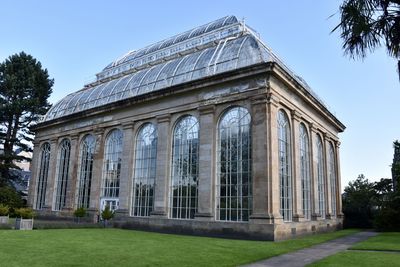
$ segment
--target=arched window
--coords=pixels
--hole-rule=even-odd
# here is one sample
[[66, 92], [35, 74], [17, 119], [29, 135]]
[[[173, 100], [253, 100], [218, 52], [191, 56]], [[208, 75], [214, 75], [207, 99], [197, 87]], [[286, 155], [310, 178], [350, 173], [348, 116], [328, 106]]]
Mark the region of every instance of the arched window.
[[63, 139], [59, 147], [58, 157], [57, 178], [55, 185], [55, 193], [54, 210], [58, 211], [62, 210], [65, 206], [66, 202], [66, 197], [67, 187], [69, 176], [69, 164], [70, 158], [71, 144], [68, 139]]
[[305, 128], [304, 124], [300, 124], [299, 134], [300, 144], [300, 163], [301, 175], [302, 197], [302, 207], [305, 220], [306, 219], [311, 219], [311, 189], [310, 166], [309, 140], [306, 128]]
[[50, 154], [50, 144], [48, 143], [44, 143], [41, 147], [40, 164], [39, 168], [39, 172], [37, 182], [37, 189], [36, 200], [35, 209], [39, 210], [43, 208], [45, 204], [46, 191], [49, 168]]
[[218, 173], [217, 186], [217, 219], [227, 221], [248, 221], [252, 210], [252, 200], [251, 151], [251, 116], [246, 108], [240, 107], [234, 107], [225, 112], [221, 118], [218, 128], [219, 132], [217, 169]]
[[336, 193], [337, 195], [336, 188], [336, 172], [335, 155], [333, 146], [330, 143], [329, 150], [329, 164], [328, 162], [329, 168], [329, 176], [330, 184], [331, 196], [332, 216], [336, 216]]
[[292, 188], [291, 165], [291, 153], [290, 132], [290, 128], [287, 116], [281, 109], [278, 113], [278, 135], [279, 157], [279, 166], [280, 188], [280, 212], [283, 217], [283, 221], [292, 221]]
[[[122, 156], [122, 147], [123, 135], [122, 131], [118, 129], [113, 129], [108, 135], [105, 144], [105, 149], [103, 169], [102, 190], [102, 198], [119, 198], [120, 177]], [[118, 204], [114, 202], [110, 205], [112, 210], [113, 209], [117, 208]], [[110, 202], [105, 202], [105, 204], [110, 204]]]
[[170, 215], [172, 218], [187, 219], [193, 219], [197, 210], [198, 176], [199, 124], [196, 118], [192, 116], [185, 116], [179, 120], [175, 127], [173, 135], [172, 173], [170, 195]]
[[325, 219], [326, 214], [325, 203], [325, 186], [324, 161], [325, 157], [324, 157], [322, 140], [321, 139], [319, 135], [317, 138], [317, 145], [316, 143], [317, 151], [317, 173], [318, 193], [318, 201], [319, 213], [321, 217], [321, 218]]
[[135, 159], [133, 184], [132, 207], [131, 215], [136, 216], [149, 216], [153, 208], [154, 188], [156, 173], [157, 138], [157, 132], [155, 126], [150, 123], [146, 123], [140, 130], [137, 136], [136, 141]]
[[79, 159], [80, 164], [78, 186], [78, 196], [77, 207], [89, 208], [90, 202], [90, 195], [92, 179], [93, 167], [93, 158], [95, 149], [95, 145], [96, 141], [94, 135], [86, 135], [81, 142], [80, 149], [80, 161]]

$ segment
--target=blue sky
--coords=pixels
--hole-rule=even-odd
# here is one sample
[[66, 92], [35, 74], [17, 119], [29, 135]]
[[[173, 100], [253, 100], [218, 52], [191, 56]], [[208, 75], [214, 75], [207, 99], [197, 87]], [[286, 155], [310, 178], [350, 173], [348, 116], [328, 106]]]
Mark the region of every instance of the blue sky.
[[36, 57], [48, 71], [51, 77], [55, 79], [54, 92], [50, 99], [53, 104], [67, 94], [80, 89], [109, 63], [132, 49], [137, 49], [165, 38], [227, 15], [235, 15], [239, 18], [245, 18], [246, 23], [258, 31], [264, 41], [298, 74], [303, 77], [312, 88], [327, 104], [334, 113], [348, 128], [341, 136], [341, 153], [342, 187], [362, 173], [372, 180], [390, 176], [390, 166], [393, 155], [392, 141], [400, 138], [399, 110], [400, 86], [397, 77], [395, 60], [388, 57], [383, 49], [379, 49], [365, 59], [354, 61], [343, 55], [340, 38], [337, 33], [330, 34], [331, 29], [338, 23], [339, 15], [328, 18], [337, 12], [341, 1], [320, 1], [314, 0], [292, 1], [288, 0], [274, 1], [267, 0], [261, 1], [207, 1], [99, 1], [40, 1], [0, 0], [0, 61], [4, 61], [9, 55], [24, 51]]

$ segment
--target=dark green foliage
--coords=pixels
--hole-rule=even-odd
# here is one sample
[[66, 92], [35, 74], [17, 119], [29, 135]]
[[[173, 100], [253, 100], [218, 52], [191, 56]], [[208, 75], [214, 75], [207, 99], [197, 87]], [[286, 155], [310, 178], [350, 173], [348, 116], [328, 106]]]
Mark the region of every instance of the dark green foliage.
[[114, 216], [114, 212], [111, 210], [109, 205], [106, 205], [104, 210], [101, 213], [101, 215], [102, 219], [107, 221], [108, 220], [112, 219]]
[[22, 207], [23, 203], [21, 196], [18, 192], [15, 191], [15, 189], [9, 186], [2, 186], [4, 187], [0, 187], [0, 203], [6, 205], [12, 209], [18, 208]]
[[74, 216], [80, 218], [85, 217], [86, 215], [86, 209], [82, 207], [81, 208], [77, 208], [74, 212]]
[[20, 209], [15, 209], [15, 215], [20, 218], [25, 219], [32, 219], [34, 217], [34, 213], [32, 209], [30, 208], [18, 208]]
[[394, 152], [393, 162], [392, 167], [392, 175], [394, 190], [399, 190], [398, 186], [400, 183], [400, 142], [397, 140], [393, 142]]
[[400, 191], [392, 192], [387, 194], [385, 199], [382, 204], [382, 206], [377, 215], [375, 219], [375, 226], [378, 230], [389, 231], [400, 231]]
[[376, 200], [375, 202], [376, 193], [374, 187], [374, 183], [370, 183], [361, 173], [355, 181], [349, 182], [349, 185], [345, 187], [343, 197], [344, 227], [349, 228], [355, 227], [362, 228], [372, 228], [373, 224], [374, 215], [376, 211]]
[[400, 78], [400, 0], [345, 0], [340, 7], [341, 21], [333, 30], [334, 31], [340, 28], [344, 52], [352, 57], [359, 57], [364, 58], [368, 52], [372, 52], [377, 48], [383, 45], [386, 49], [388, 55], [398, 60], [397, 66]]
[[7, 216], [9, 213], [9, 207], [7, 205], [1, 204], [0, 205], [0, 216]]
[[86, 216], [87, 212], [85, 208], [81, 207], [79, 208], [78, 208], [74, 211], [74, 215], [77, 219], [77, 222], [80, 223], [81, 219], [82, 218]]
[[400, 230], [400, 191], [393, 191], [393, 183], [392, 179], [386, 179], [382, 178], [379, 182], [370, 182], [363, 175], [359, 175], [357, 179], [349, 183], [344, 190], [343, 199], [344, 227], [349, 228], [353, 227], [364, 228], [375, 228], [379, 230], [387, 231]]
[[24, 151], [32, 151], [27, 143], [33, 140], [33, 132], [29, 129], [38, 122], [41, 115], [44, 115], [51, 106], [47, 100], [52, 92], [52, 88], [54, 81], [50, 79], [46, 69], [42, 69], [41, 63], [26, 53], [22, 52], [21, 53], [13, 55], [0, 64], [0, 146], [4, 147], [4, 152], [0, 157], [0, 186], [7, 184], [10, 185], [13, 178], [8, 171], [12, 168], [17, 168], [13, 162], [15, 160], [30, 160], [24, 157], [17, 156], [15, 152], [15, 148], [20, 148]]

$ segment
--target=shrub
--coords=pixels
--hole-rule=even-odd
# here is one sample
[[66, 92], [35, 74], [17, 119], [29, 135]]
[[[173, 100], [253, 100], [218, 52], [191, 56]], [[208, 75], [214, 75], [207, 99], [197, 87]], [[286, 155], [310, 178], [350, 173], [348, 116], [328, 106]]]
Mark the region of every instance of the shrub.
[[0, 216], [7, 216], [9, 213], [9, 207], [7, 205], [1, 204], [0, 205]]
[[74, 216], [80, 218], [85, 217], [86, 215], [86, 209], [82, 207], [78, 208], [74, 211]]
[[105, 209], [101, 212], [101, 216], [103, 220], [109, 220], [113, 218], [114, 216], [114, 212], [111, 210], [109, 205], [106, 205]]
[[11, 209], [19, 208], [22, 207], [23, 202], [20, 194], [17, 193], [14, 188], [7, 186], [3, 186], [5, 187], [0, 187], [0, 203], [6, 205]]
[[20, 209], [16, 209], [15, 212], [16, 216], [21, 218], [24, 219], [32, 219], [34, 217], [34, 213], [32, 209], [30, 208], [18, 208]]

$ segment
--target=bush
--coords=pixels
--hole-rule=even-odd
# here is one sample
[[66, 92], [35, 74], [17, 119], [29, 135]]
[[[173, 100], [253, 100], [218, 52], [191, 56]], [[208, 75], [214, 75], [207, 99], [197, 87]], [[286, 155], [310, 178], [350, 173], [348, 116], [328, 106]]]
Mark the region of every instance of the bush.
[[0, 205], [0, 216], [7, 216], [9, 213], [9, 207], [7, 205], [1, 204]]
[[2, 204], [7, 205], [10, 209], [14, 209], [22, 207], [23, 203], [21, 196], [18, 192], [16, 192], [14, 188], [7, 186], [3, 186], [5, 187], [0, 187], [0, 204]]
[[86, 209], [82, 207], [78, 208], [74, 211], [74, 216], [80, 218], [85, 217], [86, 215]]
[[103, 220], [109, 220], [113, 218], [114, 216], [114, 212], [111, 210], [109, 205], [106, 205], [105, 209], [101, 212], [101, 216]]
[[34, 217], [34, 213], [32, 209], [30, 208], [18, 208], [20, 209], [16, 209], [15, 212], [16, 216], [21, 218], [24, 219], [32, 219]]

